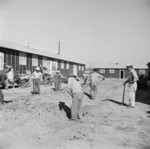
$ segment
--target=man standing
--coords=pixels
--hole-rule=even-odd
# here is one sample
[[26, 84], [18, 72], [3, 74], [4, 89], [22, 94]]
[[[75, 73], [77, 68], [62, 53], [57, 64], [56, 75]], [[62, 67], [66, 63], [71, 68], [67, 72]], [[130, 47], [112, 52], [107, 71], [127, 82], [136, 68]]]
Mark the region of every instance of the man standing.
[[73, 97], [72, 101], [71, 114], [71, 120], [76, 120], [81, 119], [82, 115], [81, 109], [83, 97], [83, 94], [82, 89], [80, 83], [77, 79], [75, 74], [70, 74], [68, 80], [68, 87], [71, 92], [72, 97]]
[[137, 87], [137, 83], [138, 77], [136, 72], [133, 68], [133, 66], [131, 63], [127, 65], [126, 68], [128, 69], [129, 73], [128, 79], [124, 82], [124, 86], [126, 83], [129, 83], [129, 106], [127, 107], [132, 108], [136, 107], [135, 106], [135, 98]]
[[61, 77], [61, 76], [58, 70], [57, 69], [55, 76], [54, 74], [55, 86], [55, 91], [58, 91], [60, 89]]
[[18, 84], [18, 85], [22, 85], [22, 84], [19, 71], [16, 71], [16, 74], [14, 76], [14, 82]]
[[[1, 86], [5, 88], [7, 86], [6, 83], [7, 77], [6, 73], [10, 71], [5, 67], [4, 70], [0, 70], [0, 80]], [[4, 96], [0, 88], [0, 104], [4, 104], [5, 103], [4, 98]]]
[[100, 75], [97, 71], [97, 69], [93, 69], [93, 73], [90, 74], [90, 82], [91, 94], [91, 98], [95, 100], [97, 96], [98, 90], [98, 86], [101, 78], [103, 81], [105, 79], [104, 76]]
[[35, 71], [34, 71], [32, 76], [33, 82], [33, 94], [40, 94], [40, 85], [42, 81], [42, 75], [41, 71], [39, 67], [36, 67]]

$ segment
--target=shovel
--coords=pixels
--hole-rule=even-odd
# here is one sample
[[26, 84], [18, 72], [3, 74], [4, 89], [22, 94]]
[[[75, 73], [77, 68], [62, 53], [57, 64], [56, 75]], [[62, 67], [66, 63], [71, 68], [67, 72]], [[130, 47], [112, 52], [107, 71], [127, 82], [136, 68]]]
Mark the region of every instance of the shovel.
[[127, 105], [124, 103], [125, 93], [125, 86], [124, 84], [123, 90], [123, 94], [122, 105]]

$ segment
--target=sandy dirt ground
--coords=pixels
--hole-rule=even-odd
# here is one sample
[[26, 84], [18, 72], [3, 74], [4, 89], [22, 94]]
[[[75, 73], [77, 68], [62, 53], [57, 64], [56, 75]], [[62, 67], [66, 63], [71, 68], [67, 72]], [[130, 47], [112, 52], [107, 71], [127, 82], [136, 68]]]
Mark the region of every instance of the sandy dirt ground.
[[[30, 95], [31, 88], [29, 87], [14, 88], [7, 90], [2, 90], [5, 96], [5, 100], [14, 102], [8, 103], [0, 107], [0, 149], [150, 149], [150, 93], [143, 91], [137, 91], [137, 97], [136, 106], [133, 110], [122, 105], [123, 89], [123, 80], [105, 79], [107, 80], [100, 82], [98, 96], [96, 100], [92, 100], [88, 97], [89, 89], [88, 85], [83, 87], [84, 93], [85, 91], [83, 102], [83, 116], [82, 121], [78, 122], [72, 121], [69, 120], [70, 114], [70, 110], [72, 99], [69, 93], [64, 90], [66, 85], [62, 85], [62, 89], [56, 92], [53, 90], [53, 86], [45, 85], [41, 86], [41, 95]], [[128, 105], [128, 89], [126, 86], [125, 101]]]

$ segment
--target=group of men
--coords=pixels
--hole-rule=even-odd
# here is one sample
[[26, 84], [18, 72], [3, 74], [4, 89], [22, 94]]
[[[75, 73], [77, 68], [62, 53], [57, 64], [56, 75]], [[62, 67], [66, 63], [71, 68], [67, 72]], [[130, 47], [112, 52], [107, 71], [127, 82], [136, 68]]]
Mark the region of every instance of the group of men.
[[[40, 85], [43, 79], [43, 74], [42, 76], [41, 70], [39, 66], [37, 66], [31, 77], [31, 82], [33, 85], [33, 92], [31, 93], [36, 94], [40, 94]], [[54, 81], [55, 89], [55, 91], [58, 91], [60, 89], [61, 81], [61, 75], [60, 71], [57, 70], [53, 77]]]
[[[81, 110], [83, 97], [83, 92], [80, 81], [79, 80], [76, 75], [72, 73], [73, 74], [69, 74], [68, 80], [68, 84], [67, 91], [71, 92], [72, 98], [71, 116], [71, 120], [78, 120], [82, 118], [82, 114]], [[129, 72], [129, 76], [128, 79], [122, 84], [124, 85], [127, 83], [129, 83], [129, 105], [128, 107], [134, 108], [135, 106], [135, 95], [137, 88], [137, 83], [138, 77], [135, 70], [133, 69], [133, 65], [128, 63], [127, 68]], [[94, 100], [97, 98], [98, 88], [98, 87], [100, 80], [104, 80], [105, 78], [97, 72], [97, 69], [93, 69], [93, 71], [94, 72], [90, 73], [89, 79], [89, 83], [91, 90], [91, 99], [95, 99]], [[41, 70], [38, 66], [33, 73], [32, 75], [33, 87], [33, 93], [36, 94], [40, 94], [40, 85], [42, 81], [42, 75]], [[58, 90], [60, 85], [61, 80], [60, 79], [60, 73], [57, 71], [54, 77], [55, 81], [55, 86], [56, 90]], [[0, 70], [0, 82], [5, 85], [5, 81], [7, 77], [6, 74], [8, 70], [6, 69], [4, 70]], [[4, 104], [4, 96], [0, 89], [0, 103], [3, 104]]]
[[[71, 91], [73, 100], [72, 99], [72, 103], [71, 112], [72, 120], [78, 120], [82, 118], [82, 114], [81, 109], [83, 97], [83, 92], [80, 83], [75, 74], [71, 74], [70, 76], [69, 74], [68, 85], [68, 89]], [[138, 78], [136, 71], [133, 69], [133, 65], [131, 63], [126, 66], [126, 67], [129, 72], [129, 74], [128, 79], [122, 84], [124, 85], [129, 84], [129, 105], [126, 106], [129, 108], [134, 108], [135, 106], [135, 97], [137, 88], [137, 84]], [[105, 78], [97, 72], [97, 69], [93, 69], [93, 71], [90, 75], [89, 79], [89, 83], [91, 90], [91, 98], [95, 100], [97, 98], [98, 88], [98, 87], [100, 80], [104, 80]]]
[[[81, 110], [83, 98], [83, 91], [79, 80], [75, 74], [70, 74], [68, 80], [68, 90], [71, 94], [72, 95], [72, 99], [71, 116], [71, 120], [75, 120], [76, 121], [81, 119], [82, 118], [82, 114]], [[91, 99], [94, 99], [95, 100], [97, 96], [98, 90], [98, 85], [100, 81], [100, 79], [104, 80], [105, 78], [101, 75], [98, 73], [97, 74], [97, 69], [93, 69], [93, 71], [90, 75], [89, 80], [90, 83], [89, 83], [91, 90]]]

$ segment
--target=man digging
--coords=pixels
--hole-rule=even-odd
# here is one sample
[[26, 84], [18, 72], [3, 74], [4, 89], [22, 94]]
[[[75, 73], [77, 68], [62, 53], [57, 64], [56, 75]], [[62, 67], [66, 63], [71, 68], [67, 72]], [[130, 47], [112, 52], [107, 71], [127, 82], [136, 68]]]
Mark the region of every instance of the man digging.
[[80, 119], [81, 119], [82, 115], [81, 109], [83, 97], [83, 93], [80, 83], [77, 79], [77, 76], [74, 74], [70, 74], [68, 80], [68, 85], [69, 93], [70, 91], [72, 96], [72, 100], [71, 115], [71, 120], [75, 120], [76, 121]]

